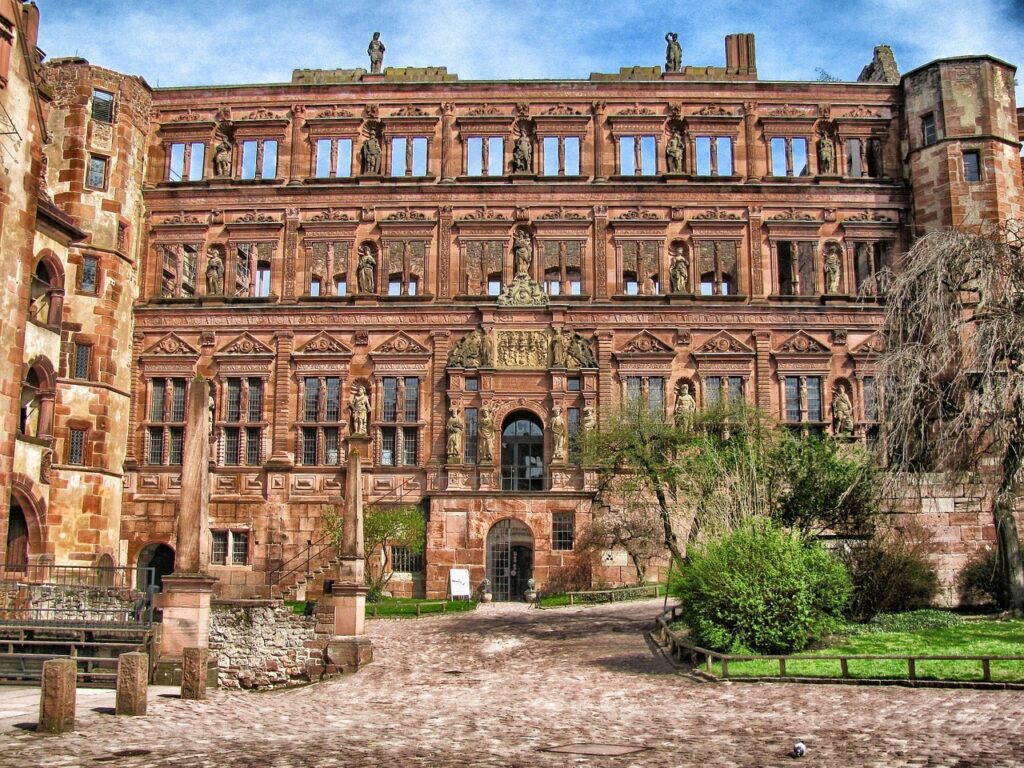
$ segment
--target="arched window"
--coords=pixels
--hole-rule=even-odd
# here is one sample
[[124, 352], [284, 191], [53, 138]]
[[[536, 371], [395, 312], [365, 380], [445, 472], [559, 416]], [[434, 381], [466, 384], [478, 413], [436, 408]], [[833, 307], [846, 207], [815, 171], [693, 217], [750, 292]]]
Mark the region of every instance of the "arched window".
[[64, 291], [64, 274], [59, 260], [51, 251], [45, 251], [40, 255], [31, 283], [29, 317], [39, 322], [51, 326], [60, 326]]
[[531, 413], [520, 411], [512, 414], [507, 418], [502, 429], [501, 450], [502, 474], [502, 489], [516, 491], [544, 491], [544, 462], [543, 429], [540, 419]]
[[19, 420], [19, 433], [29, 437], [50, 438], [52, 434], [52, 425], [55, 391], [55, 379], [52, 365], [46, 358], [34, 360], [26, 374], [21, 390]]
[[29, 551], [29, 533], [26, 518], [20, 506], [12, 497], [8, 521], [4, 569], [9, 572], [22, 572], [27, 571]]

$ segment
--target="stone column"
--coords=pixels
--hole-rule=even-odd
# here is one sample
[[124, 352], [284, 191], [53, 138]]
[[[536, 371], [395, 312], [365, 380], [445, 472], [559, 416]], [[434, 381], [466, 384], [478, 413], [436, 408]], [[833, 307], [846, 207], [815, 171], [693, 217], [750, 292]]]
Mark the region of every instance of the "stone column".
[[206, 571], [209, 556], [208, 537], [208, 507], [210, 487], [209, 456], [209, 408], [210, 382], [198, 376], [189, 386], [184, 452], [176, 537], [175, 572], [163, 579], [164, 593], [161, 597], [163, 615], [161, 659], [177, 661], [181, 656], [182, 649], [189, 646], [206, 647], [208, 643], [210, 601], [215, 580]]
[[354, 672], [372, 661], [372, 645], [365, 635], [365, 598], [367, 590], [364, 575], [363, 503], [361, 467], [361, 450], [367, 450], [370, 443], [369, 437], [349, 437], [350, 450], [347, 464], [345, 505], [340, 563], [337, 570], [338, 577], [332, 588], [330, 601], [334, 614], [334, 636], [326, 649], [329, 664], [345, 672]]
[[149, 670], [149, 656], [145, 653], [131, 652], [118, 655], [116, 702], [115, 711], [117, 715], [135, 716], [145, 716], [147, 709], [147, 689]]
[[75, 725], [76, 689], [77, 664], [73, 659], [51, 659], [43, 662], [40, 698], [40, 711], [37, 732], [48, 733], [65, 733], [73, 730]]
[[755, 348], [755, 361], [756, 405], [767, 412], [771, 412], [771, 352], [770, 348], [771, 332], [766, 330], [759, 330], [754, 332]]
[[208, 650], [204, 647], [187, 647], [182, 649], [181, 698], [189, 700], [202, 700], [206, 698], [208, 663]]

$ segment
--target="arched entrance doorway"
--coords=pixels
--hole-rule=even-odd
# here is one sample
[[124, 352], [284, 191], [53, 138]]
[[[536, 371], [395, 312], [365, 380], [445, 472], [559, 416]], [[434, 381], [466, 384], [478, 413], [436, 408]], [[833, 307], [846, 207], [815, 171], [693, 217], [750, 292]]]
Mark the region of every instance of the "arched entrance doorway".
[[145, 546], [140, 552], [137, 564], [137, 589], [146, 590], [148, 577], [142, 568], [154, 568], [154, 582], [157, 587], [162, 587], [162, 578], [173, 573], [175, 556], [174, 550], [168, 545], [161, 543], [152, 543]]
[[534, 542], [532, 531], [527, 525], [518, 520], [507, 518], [494, 523], [487, 535], [486, 564], [487, 577], [490, 581], [494, 600], [519, 600], [528, 586], [528, 580], [532, 578]]
[[543, 429], [540, 419], [533, 414], [525, 411], [517, 411], [509, 415], [503, 424], [501, 442], [502, 489], [512, 491], [544, 491], [544, 450]]
[[29, 552], [29, 532], [26, 518], [22, 509], [12, 496], [10, 503], [4, 566], [7, 572], [23, 572], [27, 571]]

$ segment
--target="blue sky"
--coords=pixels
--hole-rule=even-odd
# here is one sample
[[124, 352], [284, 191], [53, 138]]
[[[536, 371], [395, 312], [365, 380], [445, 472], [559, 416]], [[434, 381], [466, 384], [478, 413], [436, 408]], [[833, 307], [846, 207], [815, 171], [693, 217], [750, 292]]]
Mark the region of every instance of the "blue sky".
[[634, 0], [414, 0], [289, 0], [37, 0], [42, 14], [40, 45], [49, 57], [80, 55], [98, 65], [142, 76], [153, 86], [289, 82], [293, 68], [336, 68], [369, 67], [365, 49], [374, 30], [386, 45], [385, 66], [445, 66], [463, 79], [586, 78], [592, 71], [615, 72], [622, 66], [663, 64], [666, 31], [678, 32], [685, 65], [723, 65], [726, 33], [755, 32], [759, 75], [762, 80], [811, 80], [819, 67], [844, 80], [854, 80], [878, 43], [892, 45], [902, 73], [939, 57], [984, 53], [1024, 66], [1024, 0], [791, 0], [779, 3], [749, 0], [660, 1]]

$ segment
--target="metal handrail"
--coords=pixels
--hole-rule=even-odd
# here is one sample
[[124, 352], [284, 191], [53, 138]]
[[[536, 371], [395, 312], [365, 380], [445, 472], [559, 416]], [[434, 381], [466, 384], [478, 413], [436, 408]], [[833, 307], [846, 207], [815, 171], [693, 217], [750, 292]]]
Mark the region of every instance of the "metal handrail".
[[59, 565], [48, 563], [35, 563], [22, 566], [0, 566], [0, 624], [25, 623], [56, 625], [152, 625], [154, 611], [153, 598], [156, 592], [154, 567], [144, 567]]
[[305, 549], [301, 550], [284, 562], [277, 568], [267, 573], [267, 582], [272, 594], [275, 587], [279, 587], [286, 578], [300, 572], [309, 575], [312, 571], [313, 562], [319, 562], [320, 556], [325, 552], [335, 547], [329, 533], [324, 533], [315, 540], [307, 540]]

